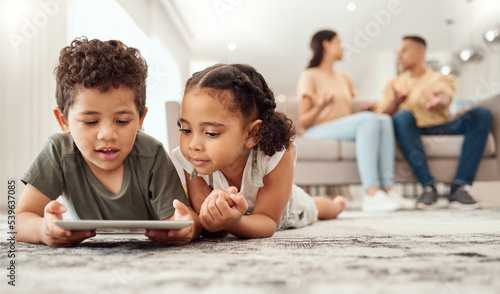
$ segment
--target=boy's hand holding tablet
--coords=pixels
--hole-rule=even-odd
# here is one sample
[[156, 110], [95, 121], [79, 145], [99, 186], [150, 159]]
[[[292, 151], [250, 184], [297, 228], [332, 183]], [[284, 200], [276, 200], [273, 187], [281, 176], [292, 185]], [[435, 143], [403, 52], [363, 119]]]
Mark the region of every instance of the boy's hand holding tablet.
[[44, 216], [41, 225], [41, 230], [42, 242], [48, 245], [58, 247], [63, 247], [72, 246], [77, 244], [88, 238], [95, 236], [96, 234], [95, 230], [88, 230], [76, 231], [66, 230], [55, 224], [53, 220], [62, 220], [62, 215], [67, 209], [57, 201], [51, 201], [44, 207]]

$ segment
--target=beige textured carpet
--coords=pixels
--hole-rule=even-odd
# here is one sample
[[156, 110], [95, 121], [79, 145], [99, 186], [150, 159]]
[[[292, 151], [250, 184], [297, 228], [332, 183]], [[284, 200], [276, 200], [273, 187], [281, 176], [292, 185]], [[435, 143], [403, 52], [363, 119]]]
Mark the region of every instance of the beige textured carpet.
[[5, 218], [2, 214], [1, 267], [1, 293], [239, 293], [437, 293], [441, 294], [500, 293], [500, 208], [468, 212], [441, 210], [430, 212], [417, 211], [382, 214], [367, 214], [355, 211], [344, 212], [337, 220], [319, 222], [307, 228], [277, 232], [272, 238], [253, 240], [227, 238], [218, 240], [202, 239], [183, 247], [165, 247], [150, 242], [141, 235], [118, 235], [102, 234], [73, 248], [53, 248], [43, 245], [16, 243], [16, 287], [8, 285], [7, 254], [8, 248]]

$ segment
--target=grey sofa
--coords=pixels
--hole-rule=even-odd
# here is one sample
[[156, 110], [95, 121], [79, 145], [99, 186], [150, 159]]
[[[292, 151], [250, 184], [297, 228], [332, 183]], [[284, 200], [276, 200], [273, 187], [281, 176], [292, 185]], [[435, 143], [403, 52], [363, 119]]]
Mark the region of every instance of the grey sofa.
[[[298, 185], [327, 185], [360, 184], [360, 179], [356, 164], [355, 147], [355, 142], [329, 140], [311, 139], [298, 136], [295, 141], [298, 147], [297, 161], [295, 171], [295, 180]], [[454, 179], [463, 140], [463, 136], [423, 136], [423, 141], [428, 159], [428, 163], [432, 174], [438, 182], [451, 183]], [[477, 181], [491, 181], [500, 180], [500, 155], [498, 151], [500, 144], [500, 94], [479, 103], [492, 111], [494, 119], [493, 127], [488, 139], [483, 158], [476, 176]], [[410, 183], [417, 181], [413, 175], [401, 152], [397, 148], [395, 168], [395, 181], [399, 183]], [[298, 117], [298, 102], [294, 101], [278, 102], [278, 110], [286, 113], [297, 125]], [[359, 109], [362, 103], [358, 102], [354, 104], [354, 109]]]
[[[295, 168], [295, 183], [301, 186], [339, 186], [353, 184], [360, 184], [360, 179], [356, 163], [355, 148], [355, 143], [348, 141], [325, 140], [305, 138], [299, 135], [295, 140], [298, 149], [297, 160]], [[445, 183], [451, 183], [455, 175], [456, 170], [463, 140], [463, 136], [422, 136], [425, 147], [431, 172], [437, 181]], [[494, 119], [493, 127], [484, 152], [484, 156], [476, 176], [476, 181], [495, 181], [500, 180], [500, 155], [498, 151], [500, 144], [500, 94], [479, 103], [492, 111]], [[180, 102], [168, 101], [166, 107], [169, 150], [179, 145], [179, 134], [176, 123], [180, 112]], [[399, 150], [396, 151], [395, 181], [399, 183], [414, 183], [416, 180]], [[293, 101], [278, 102], [277, 109], [287, 114], [297, 126], [298, 116], [298, 101]], [[355, 103], [355, 109], [359, 109], [361, 103]], [[177, 166], [179, 173], [183, 174], [179, 166]]]

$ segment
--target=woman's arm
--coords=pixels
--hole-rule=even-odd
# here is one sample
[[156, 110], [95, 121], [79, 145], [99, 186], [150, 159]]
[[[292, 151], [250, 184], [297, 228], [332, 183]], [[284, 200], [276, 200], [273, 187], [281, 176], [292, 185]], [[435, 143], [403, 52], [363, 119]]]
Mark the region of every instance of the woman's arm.
[[301, 97], [299, 104], [299, 121], [300, 127], [304, 130], [312, 126], [314, 121], [318, 115], [323, 109], [326, 105], [334, 101], [334, 95], [329, 93], [323, 93], [325, 94], [315, 102], [312, 97], [306, 96]]

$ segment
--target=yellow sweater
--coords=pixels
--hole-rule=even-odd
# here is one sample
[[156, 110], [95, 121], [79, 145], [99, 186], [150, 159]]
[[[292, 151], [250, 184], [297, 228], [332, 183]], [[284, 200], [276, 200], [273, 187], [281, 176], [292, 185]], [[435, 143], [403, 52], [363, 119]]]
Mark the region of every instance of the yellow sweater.
[[450, 117], [449, 110], [449, 103], [444, 109], [436, 111], [430, 111], [422, 105], [422, 101], [429, 101], [433, 93], [444, 93], [453, 98], [455, 91], [455, 78], [451, 75], [442, 75], [441, 73], [428, 69], [422, 75], [415, 77], [410, 77], [408, 74], [404, 73], [388, 81], [383, 90], [381, 100], [377, 103], [376, 112], [381, 113], [394, 99], [394, 88], [398, 93], [407, 95], [406, 100], [400, 104], [398, 110], [405, 109], [412, 111], [419, 127], [425, 127], [443, 124], [448, 121]]
[[334, 101], [327, 105], [323, 109], [314, 120], [313, 125], [316, 125], [334, 120], [352, 114], [353, 112], [352, 100], [356, 94], [353, 83], [347, 74], [340, 72], [336, 72], [330, 74], [318, 68], [309, 68], [304, 71], [300, 77], [297, 87], [297, 91], [298, 99], [312, 99], [313, 102], [326, 93], [335, 95]]

